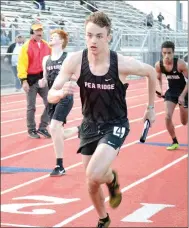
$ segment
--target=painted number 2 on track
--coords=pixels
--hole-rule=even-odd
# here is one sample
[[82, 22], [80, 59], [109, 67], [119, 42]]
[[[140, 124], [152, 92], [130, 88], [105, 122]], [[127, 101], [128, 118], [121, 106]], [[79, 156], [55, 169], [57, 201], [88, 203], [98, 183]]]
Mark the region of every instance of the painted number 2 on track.
[[[19, 214], [34, 214], [32, 215], [52, 214], [56, 212], [55, 210], [49, 209], [27, 209], [25, 208], [32, 207], [46, 206], [55, 205], [66, 204], [81, 200], [78, 198], [73, 198], [69, 199], [63, 198], [53, 197], [41, 195], [35, 195], [33, 196], [28, 196], [13, 198], [13, 200], [29, 200], [42, 201], [44, 202], [36, 203], [23, 203], [5, 204], [1, 205], [1, 211], [3, 212]], [[18, 211], [21, 209], [22, 209], [22, 211]], [[26, 210], [23, 210], [24, 209]]]
[[[77, 198], [73, 198], [69, 199], [40, 195], [35, 195], [33, 196], [28, 196], [13, 198], [13, 200], [29, 200], [42, 201], [44, 202], [25, 203], [21, 203], [5, 204], [1, 205], [1, 210], [2, 212], [19, 214], [30, 214], [37, 215], [48, 214], [52, 214], [56, 212], [55, 210], [49, 209], [39, 209], [41, 208], [34, 209], [29, 207], [37, 207], [44, 206], [57, 205], [66, 204], [78, 201], [81, 199]], [[176, 207], [174, 206], [176, 205], [161, 204], [157, 204], [141, 203], [142, 207], [139, 208], [134, 211], [130, 214], [125, 217], [120, 221], [125, 222], [136, 222], [147, 223], [154, 222], [149, 219], [153, 216], [166, 208]]]

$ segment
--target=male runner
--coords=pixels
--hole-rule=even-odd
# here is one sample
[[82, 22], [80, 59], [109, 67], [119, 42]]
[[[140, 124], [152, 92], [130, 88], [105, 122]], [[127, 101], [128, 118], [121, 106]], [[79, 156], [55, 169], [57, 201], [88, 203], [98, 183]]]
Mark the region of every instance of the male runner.
[[130, 74], [133, 75], [148, 76], [149, 96], [148, 105], [145, 114], [144, 119], [149, 119], [151, 124], [155, 121], [154, 103], [156, 83], [156, 74], [154, 68], [146, 64], [141, 63], [133, 59], [125, 57], [110, 50], [108, 44], [111, 39], [110, 30], [111, 32], [111, 21], [105, 13], [101, 12], [94, 12], [86, 19], [85, 26], [87, 49], [83, 51], [76, 52], [66, 58], [63, 64], [59, 75], [56, 79], [51, 89], [48, 94], [48, 100], [52, 103], [56, 103], [68, 94], [72, 94], [76, 89], [76, 85], [72, 82], [68, 82], [73, 74], [78, 78], [77, 84], [80, 86], [80, 94], [82, 106], [82, 113], [84, 117], [80, 129], [80, 146], [78, 151], [82, 154], [83, 163], [86, 170], [86, 177], [89, 195], [98, 214], [99, 218], [97, 227], [108, 227], [110, 223], [110, 219], [105, 207], [104, 198], [101, 186], [105, 182], [109, 190], [110, 198], [109, 203], [112, 208], [118, 207], [121, 201], [122, 197], [118, 180], [118, 173], [110, 168], [112, 163], [116, 157], [129, 132], [129, 124], [127, 116], [127, 108], [125, 98], [126, 89], [124, 85], [126, 76]]
[[181, 124], [186, 125], [188, 121], [188, 84], [184, 78], [188, 79], [188, 69], [186, 63], [182, 60], [174, 57], [174, 53], [175, 47], [174, 43], [170, 41], [167, 41], [162, 44], [161, 48], [162, 54], [163, 59], [159, 61], [155, 64], [155, 68], [157, 73], [157, 78], [159, 82], [160, 89], [160, 93], [159, 97], [163, 95], [162, 84], [162, 74], [165, 74], [168, 81], [168, 85], [169, 87], [165, 94], [165, 113], [166, 111], [165, 119], [166, 127], [172, 139], [172, 145], [168, 146], [166, 150], [174, 150], [180, 147], [175, 133], [175, 129], [172, 120], [172, 118], [176, 105], [179, 104], [180, 114]]
[[[51, 121], [49, 126], [56, 156], [56, 166], [50, 175], [51, 176], [61, 176], [65, 174], [65, 170], [63, 166], [63, 159], [64, 139], [78, 132], [78, 128], [74, 127], [69, 129], [65, 133], [63, 126], [66, 122], [66, 118], [70, 111], [73, 105], [73, 95], [69, 95], [60, 100], [58, 104], [48, 104], [48, 113]], [[67, 45], [68, 41], [68, 35], [62, 30], [52, 30], [49, 44], [52, 49], [51, 55], [44, 57], [43, 62], [43, 78], [38, 82], [42, 88], [47, 82], [49, 90], [52, 87], [53, 83], [59, 72], [62, 64], [67, 54], [64, 50]]]

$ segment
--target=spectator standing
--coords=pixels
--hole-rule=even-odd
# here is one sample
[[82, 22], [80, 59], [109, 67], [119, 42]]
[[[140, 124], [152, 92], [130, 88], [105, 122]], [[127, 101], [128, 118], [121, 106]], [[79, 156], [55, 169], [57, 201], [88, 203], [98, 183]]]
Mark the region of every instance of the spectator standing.
[[13, 55], [6, 55], [4, 60], [10, 64], [11, 64], [12, 70], [15, 77], [15, 84], [16, 92], [18, 92], [20, 91], [22, 87], [19, 79], [17, 75], [17, 70], [18, 58], [18, 54], [19, 54], [24, 43], [24, 37], [20, 34], [16, 36], [15, 42], [10, 45], [7, 50], [7, 54], [8, 53]]
[[[50, 54], [51, 50], [49, 46], [46, 41], [42, 39], [43, 31], [43, 26], [40, 24], [33, 24], [30, 32], [32, 36], [22, 47], [18, 60], [18, 66], [17, 68], [18, 72], [18, 76], [21, 80], [23, 89], [26, 93], [27, 101], [27, 121], [28, 135], [32, 138], [40, 138], [40, 134], [47, 138], [51, 137], [46, 128], [47, 128], [49, 121], [47, 110], [47, 99], [48, 87], [40, 88], [38, 84], [39, 79], [43, 78], [43, 74], [42, 61], [45, 56]], [[45, 107], [44, 111], [41, 117], [41, 122], [40, 122], [38, 130], [36, 130], [35, 114], [36, 108], [36, 99], [38, 93], [42, 97]]]

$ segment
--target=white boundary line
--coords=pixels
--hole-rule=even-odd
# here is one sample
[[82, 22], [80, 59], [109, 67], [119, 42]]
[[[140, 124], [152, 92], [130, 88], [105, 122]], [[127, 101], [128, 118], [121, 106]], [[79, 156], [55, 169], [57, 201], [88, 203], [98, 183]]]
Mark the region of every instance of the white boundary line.
[[[26, 104], [26, 99], [24, 100], [15, 101], [11, 102], [3, 103], [1, 104], [2, 108], [4, 105], [14, 104], [21, 103], [25, 102]], [[129, 91], [130, 92], [137, 91], [140, 90], [138, 91], [142, 90], [146, 90], [148, 88], [146, 87], [143, 88], [133, 89], [127, 91], [127, 95]], [[36, 105], [42, 105], [43, 103], [42, 98], [37, 98], [36, 101], [38, 101], [39, 99], [40, 103]], [[4, 111], [9, 111], [7, 110], [1, 110]], [[80, 96], [76, 97], [79, 98], [79, 97]], [[75, 96], [74, 99], [76, 99]]]
[[[22, 118], [13, 119], [0, 122], [1, 124], [8, 123], [12, 122], [26, 119], [26, 117], [20, 117]], [[72, 110], [75, 110], [81, 108], [81, 106], [76, 106], [78, 107], [73, 107]], [[35, 117], [37, 116], [41, 116], [43, 114], [36, 114]]]
[[[12, 104], [18, 104], [16, 103], [26, 102], [26, 99], [17, 101], [6, 102], [1, 104], [2, 106]], [[37, 97], [36, 100], [36, 101], [40, 100], [38, 101], [43, 101], [41, 97]], [[79, 93], [75, 93], [74, 95], [76, 95], [74, 96], [79, 95]], [[78, 96], [78, 97], [79, 97], [80, 96]]]
[[[39, 177], [23, 183], [23, 184], [18, 185], [6, 190], [2, 191], [1, 194], [2, 195], [4, 194], [20, 188], [36, 182], [46, 178], [49, 177], [49, 174], [46, 174], [46, 175]], [[64, 169], [67, 170], [68, 170], [76, 167], [82, 165], [82, 162], [78, 162], [78, 163], [72, 165]]]
[[[123, 193], [142, 183], [161, 173], [162, 172], [176, 164], [184, 159], [188, 157], [188, 154], [185, 155], [171, 162], [159, 169], [140, 179], [121, 189], [122, 193]], [[54, 227], [61, 227], [68, 224], [69, 223], [85, 214], [86, 214], [94, 209], [94, 206], [89, 206], [89, 207], [73, 215], [59, 223], [53, 226]], [[109, 199], [109, 197], [106, 197], [105, 200], [106, 203]]]
[[[25, 106], [24, 108], [10, 109], [1, 111], [1, 113], [13, 112], [22, 110], [26, 110], [27, 109]], [[148, 95], [149, 94], [145, 93], [143, 94], [130, 97], [126, 97], [126, 100], [134, 98], [136, 98]], [[36, 105], [36, 108], [40, 107], [44, 107], [44, 104], [43, 103], [41, 104]], [[76, 100], [80, 100], [80, 98], [74, 98], [74, 102]], [[79, 107], [75, 107], [75, 109], [81, 107], [80, 105]], [[74, 109], [73, 107], [72, 109]]]
[[[2, 135], [1, 138], [5, 138], [11, 136], [19, 134], [25, 133], [28, 131], [24, 130], [26, 131], [22, 131], [9, 134], [5, 135]], [[26, 119], [26, 117], [24, 117], [22, 118], [15, 119], [4, 121], [2, 121], [1, 124], [6, 123], [17, 121]], [[142, 103], [144, 104], [140, 104], [128, 107], [128, 109], [127, 107], [128, 111], [133, 108], [136, 108], [142, 106], [147, 105], [147, 103]], [[67, 123], [73, 122], [78, 120], [82, 120], [82, 117], [78, 118], [76, 118], [72, 120], [67, 121]], [[163, 100], [156, 100], [155, 103], [161, 102]], [[81, 106], [80, 107], [76, 107], [71, 110], [74, 110], [80, 108]], [[37, 114], [36, 116], [41, 116], [41, 114]]]
[[[3, 103], [2, 102], [1, 106], [7, 105], [20, 103], [25, 102], [26, 104], [26, 99], [22, 100], [9, 102]], [[138, 91], [142, 90], [146, 90], [148, 88], [146, 87], [142, 87], [144, 88], [132, 89], [130, 90], [128, 89], [127, 93], [136, 91], [140, 90]], [[42, 98], [36, 98], [36, 101], [41, 101], [40, 103], [42, 104]]]
[[[25, 106], [24, 108], [10, 109], [2, 111], [0, 112], [2, 113], [13, 112], [17, 111], [26, 110], [27, 109]], [[36, 105], [36, 108], [43, 107], [45, 107], [44, 104], [40, 104]], [[78, 100], [81, 98], [76, 98], [73, 100]]]
[[24, 228], [29, 227], [41, 227], [39, 226], [35, 226], [27, 225], [15, 224], [5, 223], [1, 223], [1, 226], [6, 226], [11, 227], [9, 226], [16, 227], [26, 227]]
[[[0, 122], [2, 124], [8, 123], [16, 121], [18, 121], [26, 119], [26, 117], [20, 117], [22, 118], [13, 119]], [[149, 104], [147, 103], [141, 103], [143, 104], [139, 104], [134, 106], [129, 107], [127, 103], [128, 109], [128, 110], [133, 108], [143, 106]], [[160, 98], [159, 100], [155, 100], [155, 103], [162, 102], [162, 101]], [[36, 117], [41, 116], [41, 114], [37, 114], [35, 115]], [[78, 107], [74, 107], [73, 109], [80, 108]], [[68, 120], [67, 122], [69, 122]]]
[[[14, 157], [19, 156], [23, 154], [24, 154], [34, 151], [38, 149], [42, 149], [49, 146], [54, 145], [51, 143], [49, 144], [48, 144], [41, 146], [26, 150], [25, 151], [14, 154], [4, 157], [1, 158], [1, 162], [2, 160], [6, 160], [6, 159]], [[143, 118], [138, 118], [136, 119], [130, 120], [129, 123], [132, 123], [137, 122], [143, 120]], [[66, 139], [65, 141], [67, 141], [72, 139], [76, 139], [79, 137], [75, 136], [74, 137]], [[164, 113], [165, 113], [165, 111], [161, 111], [163, 112], [156, 113], [156, 116], [160, 115]], [[178, 108], [174, 109], [177, 110], [178, 110]], [[165, 131], [167, 131], [166, 129]]]
[[[143, 84], [147, 85], [147, 81], [145, 81], [145, 78], [143, 78], [136, 80], [131, 80], [133, 79], [125, 81], [130, 84], [130, 86], [128, 90], [129, 91], [133, 90], [131, 88], [130, 90], [131, 86], [141, 85]], [[23, 93], [17, 94], [18, 93], [7, 95], [9, 94], [3, 95], [1, 95], [1, 99], [5, 97], [10, 98], [8, 97], [21, 96], [25, 96], [25, 95], [24, 91]], [[167, 89], [167, 84], [168, 84], [166, 79], [164, 80], [163, 81], [163, 86], [165, 85]], [[137, 82], [136, 84], [132, 83], [135, 81], [139, 81], [142, 80], [145, 82]], [[5, 104], [9, 104], [11, 102], [7, 102], [3, 103], [4, 102], [0, 103], [3, 105]], [[78, 94], [79, 96], [79, 93], [75, 93], [76, 95]], [[135, 88], [138, 89], [143, 89], [141, 88]], [[133, 82], [131, 83], [128, 82]], [[148, 87], [143, 87], [146, 88]]]
[[[1, 192], [1, 195], [3, 195], [7, 193], [11, 192], [15, 190], [23, 187], [36, 182], [38, 181], [46, 178], [49, 177], [49, 174], [45, 175], [44, 175], [40, 177], [32, 179], [33, 180], [28, 181], [8, 189]], [[131, 143], [125, 144], [121, 147], [121, 151], [124, 148], [131, 146], [138, 143], [140, 141], [138, 140], [132, 142]], [[168, 131], [166, 130], [164, 130], [159, 132], [148, 136], [147, 139], [150, 138], [152, 138], [156, 136], [164, 133]], [[78, 166], [82, 164], [82, 162], [80, 162], [75, 164], [71, 166], [65, 169], [67, 170]], [[182, 125], [176, 125], [175, 128], [178, 128], [184, 126]]]
[[[50, 146], [54, 144], [51, 143], [50, 144], [42, 145], [44, 146], [35, 147], [31, 149], [25, 150], [25, 151], [14, 154], [4, 157], [1, 158], [1, 161], [6, 160], [6, 159], [22, 155], [36, 150], [45, 148]], [[143, 120], [143, 118], [135, 118], [137, 119], [130, 120], [129, 123], [133, 123], [136, 122]], [[165, 111], [161, 111], [163, 112], [156, 113], [156, 116], [165, 113]], [[74, 139], [78, 137], [76, 136], [68, 139], [66, 140], [69, 140]], [[17, 135], [16, 134], [18, 133], [14, 133], [10, 135], [9, 136]], [[2, 137], [3, 139], [3, 136]]]
[[[4, 157], [1, 158], [1, 161], [6, 160], [10, 158], [11, 158], [22, 155], [28, 153], [32, 152], [36, 150], [42, 149], [53, 145], [53, 143], [48, 143], [50, 144], [46, 144], [42, 146], [32, 148], [32, 149], [25, 150], [25, 151], [14, 154]], [[75, 136], [70, 138], [69, 138], [64, 141], [68, 141], [73, 139], [77, 139], [78, 137], [79, 136]]]

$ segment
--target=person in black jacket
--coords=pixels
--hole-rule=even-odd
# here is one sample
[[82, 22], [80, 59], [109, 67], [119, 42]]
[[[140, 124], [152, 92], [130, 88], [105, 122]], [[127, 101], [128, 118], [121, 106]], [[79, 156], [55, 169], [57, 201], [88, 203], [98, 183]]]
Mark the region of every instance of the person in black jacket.
[[15, 77], [15, 84], [16, 92], [18, 92], [20, 91], [22, 86], [21, 85], [20, 81], [17, 76], [17, 71], [18, 55], [19, 53], [23, 44], [24, 44], [24, 37], [20, 34], [16, 36], [16, 38], [15, 43], [13, 43], [8, 47], [7, 52], [10, 55], [6, 55], [4, 61], [10, 64], [12, 68], [13, 73]]

